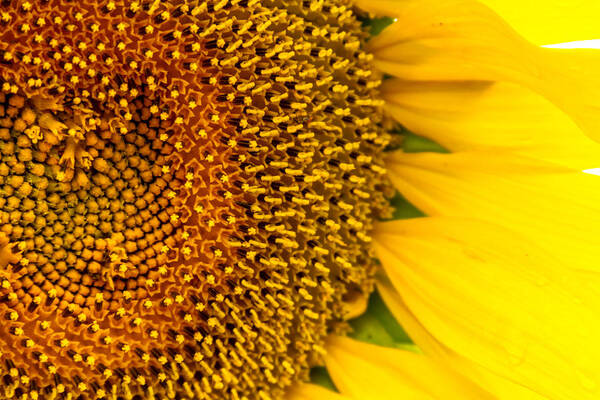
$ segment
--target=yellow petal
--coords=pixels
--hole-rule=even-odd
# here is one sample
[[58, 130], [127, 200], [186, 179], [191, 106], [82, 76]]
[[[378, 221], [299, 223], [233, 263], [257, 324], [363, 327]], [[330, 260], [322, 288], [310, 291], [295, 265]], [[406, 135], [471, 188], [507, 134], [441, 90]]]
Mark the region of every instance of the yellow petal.
[[438, 341], [420, 322], [407, 306], [400, 294], [385, 275], [379, 274], [377, 277], [377, 289], [387, 307], [392, 313], [398, 322], [418, 347], [428, 355], [437, 358], [442, 358], [447, 357], [451, 351]]
[[489, 6], [511, 25], [516, 31], [530, 41], [541, 45], [600, 38], [600, 26], [598, 22], [600, 18], [600, 2], [593, 0], [530, 0], [526, 1], [512, 0], [480, 0], [485, 4]]
[[597, 339], [600, 306], [597, 293], [542, 250], [513, 232], [483, 222], [454, 218], [420, 218], [379, 224], [375, 237], [375, 249], [387, 274], [413, 314], [430, 334], [452, 351], [494, 373], [552, 399], [597, 399], [599, 395], [600, 370], [597, 366], [600, 349]]
[[565, 112], [589, 135], [595, 138], [600, 138], [600, 76], [597, 72], [600, 65], [600, 51], [593, 49], [551, 49], [537, 47], [526, 41], [489, 8], [474, 0], [407, 0], [398, 2], [398, 21], [370, 41], [370, 49], [375, 55], [374, 65], [381, 70], [397, 77], [410, 80], [480, 80], [513, 82], [533, 90], [547, 98]]
[[473, 218], [494, 223], [513, 230], [525, 236], [573, 269], [600, 271], [600, 179], [596, 176], [537, 160], [497, 151], [493, 152], [466, 152], [449, 154], [429, 153], [406, 154], [399, 152], [392, 153], [386, 163], [392, 181], [403, 196], [426, 214], [432, 216], [449, 216]]
[[564, 164], [579, 169], [586, 169], [600, 166], [600, 145], [586, 137], [571, 119], [548, 101], [536, 93], [511, 83], [474, 81], [466, 82], [430, 82], [389, 79], [382, 84], [382, 94], [387, 111], [400, 123], [411, 131], [436, 141], [451, 151], [493, 149], [509, 149], [513, 152]]
[[363, 314], [366, 310], [368, 305], [369, 297], [369, 293], [362, 291], [351, 291], [345, 295], [343, 306], [345, 314], [344, 317], [347, 320], [355, 318]]
[[[600, 38], [600, 26], [598, 22], [600, 18], [600, 2], [593, 0], [529, 0], [525, 1], [517, 0], [479, 0], [496, 12], [505, 20], [521, 35], [533, 43], [541, 45]], [[359, 0], [355, 3], [362, 9], [383, 16], [398, 16], [400, 0]]]
[[404, 0], [354, 0], [354, 4], [359, 8], [365, 11], [384, 17], [397, 17], [400, 8], [399, 6], [399, 2]]
[[386, 305], [414, 342], [425, 354], [450, 366], [455, 370], [479, 385], [499, 399], [542, 400], [547, 399], [532, 391], [505, 378], [499, 376], [449, 349], [437, 340], [420, 322], [415, 315], [411, 312], [401, 296], [388, 279], [380, 274], [377, 278], [377, 288]]
[[286, 395], [286, 400], [349, 400], [352, 399], [348, 397], [324, 388], [318, 385], [306, 383], [302, 383], [294, 386]]
[[472, 399], [483, 400], [492, 398], [489, 394], [459, 374], [425, 356], [402, 350], [382, 347], [361, 342], [345, 337], [333, 337], [328, 342], [326, 359], [326, 365], [335, 384], [342, 393], [361, 400], [434, 399]]

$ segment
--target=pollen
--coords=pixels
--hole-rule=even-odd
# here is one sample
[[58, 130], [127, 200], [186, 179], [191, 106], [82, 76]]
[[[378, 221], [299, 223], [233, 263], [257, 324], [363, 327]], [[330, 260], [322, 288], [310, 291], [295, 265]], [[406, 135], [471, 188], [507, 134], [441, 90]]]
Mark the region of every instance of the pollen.
[[381, 78], [370, 66], [371, 57], [362, 50], [366, 37], [357, 18], [357, 11], [347, 0], [91, 1], [50, 0], [41, 2], [0, 2], [0, 310], [7, 322], [0, 327], [0, 363], [7, 367], [0, 388], [0, 398], [114, 398], [281, 399], [289, 385], [307, 378], [310, 367], [320, 364], [326, 335], [346, 332], [347, 303], [371, 292], [375, 270], [369, 236], [374, 220], [388, 215], [390, 190], [381, 156], [389, 141], [377, 89]]

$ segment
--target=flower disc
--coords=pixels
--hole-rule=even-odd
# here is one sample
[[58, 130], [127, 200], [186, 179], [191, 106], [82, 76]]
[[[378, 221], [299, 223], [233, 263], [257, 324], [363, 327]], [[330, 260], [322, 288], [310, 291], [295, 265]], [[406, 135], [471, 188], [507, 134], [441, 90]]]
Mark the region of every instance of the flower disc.
[[380, 156], [389, 139], [382, 129], [381, 102], [376, 98], [380, 78], [370, 68], [370, 57], [361, 50], [366, 37], [349, 2], [343, 0], [315, 1], [106, 1], [85, 3], [63, 0], [0, 2], [0, 261], [0, 313], [7, 320], [0, 328], [1, 398], [129, 398], [279, 399], [290, 384], [305, 378], [309, 367], [319, 363], [326, 334], [343, 331], [350, 303], [369, 294], [374, 267], [369, 247], [372, 220], [387, 213], [388, 185]]

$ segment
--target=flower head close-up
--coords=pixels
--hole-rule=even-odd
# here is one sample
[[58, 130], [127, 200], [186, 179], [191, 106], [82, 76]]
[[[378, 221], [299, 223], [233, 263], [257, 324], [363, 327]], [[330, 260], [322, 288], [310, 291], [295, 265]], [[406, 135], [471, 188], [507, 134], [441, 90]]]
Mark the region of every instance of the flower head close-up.
[[530, 6], [507, 0], [149, 0], [142, 1], [0, 0], [0, 318], [0, 399], [38, 400], [89, 399], [314, 400], [477, 399], [600, 399], [600, 207], [600, 144], [600, 53], [594, 49], [568, 49], [545, 45], [599, 38], [600, 6], [592, 2], [532, 1]]

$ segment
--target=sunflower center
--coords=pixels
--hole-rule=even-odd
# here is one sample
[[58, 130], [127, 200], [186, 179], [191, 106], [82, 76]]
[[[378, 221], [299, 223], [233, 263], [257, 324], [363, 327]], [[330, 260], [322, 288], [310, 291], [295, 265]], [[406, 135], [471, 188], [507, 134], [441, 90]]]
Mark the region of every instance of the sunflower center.
[[386, 213], [388, 188], [380, 153], [388, 142], [377, 93], [380, 77], [371, 70], [370, 57], [361, 49], [365, 38], [351, 4], [343, 0], [309, 1], [249, 0], [200, 1], [82, 2], [52, 0], [14, 7], [0, 3], [0, 86], [2, 90], [0, 125], [0, 230], [0, 315], [7, 315], [7, 324], [0, 324], [0, 361], [7, 366], [3, 387], [8, 399], [41, 391], [53, 399], [62, 393], [77, 398], [126, 398], [279, 399], [293, 382], [307, 378], [309, 368], [319, 363], [327, 334], [346, 330], [347, 301], [370, 293], [375, 266], [370, 253], [369, 235], [374, 219]]
[[173, 218], [174, 208], [170, 203], [178, 182], [170, 172], [165, 154], [170, 148], [157, 138], [158, 123], [142, 100], [136, 101], [131, 111], [135, 113], [133, 128], [128, 134], [115, 133], [99, 118], [93, 118], [93, 124], [81, 138], [76, 137], [78, 127], [67, 114], [38, 108], [40, 101], [27, 101], [21, 96], [1, 93], [0, 98], [0, 230], [8, 237], [19, 260], [12, 272], [13, 287], [18, 288], [17, 294], [30, 300], [43, 291], [61, 300], [58, 307], [63, 308], [68, 304], [90, 305], [99, 294], [106, 300], [122, 297], [124, 289], [135, 293], [137, 298], [145, 297], [145, 279], [156, 279], [158, 267], [166, 263], [165, 247], [172, 244], [178, 221]]

